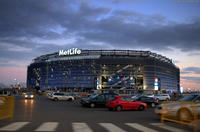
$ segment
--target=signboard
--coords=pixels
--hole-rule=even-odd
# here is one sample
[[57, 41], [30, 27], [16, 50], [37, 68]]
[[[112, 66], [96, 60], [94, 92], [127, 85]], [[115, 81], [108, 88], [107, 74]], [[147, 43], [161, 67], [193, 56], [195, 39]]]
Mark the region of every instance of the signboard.
[[154, 78], [154, 90], [159, 90], [159, 79], [158, 78]]
[[59, 50], [59, 56], [66, 55], [77, 55], [81, 54], [81, 50], [77, 48], [71, 48], [73, 49], [63, 50]]

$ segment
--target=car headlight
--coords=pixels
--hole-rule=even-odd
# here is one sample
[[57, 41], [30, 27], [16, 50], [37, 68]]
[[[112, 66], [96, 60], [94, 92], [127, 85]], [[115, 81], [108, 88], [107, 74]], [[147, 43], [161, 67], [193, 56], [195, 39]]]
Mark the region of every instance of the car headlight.
[[29, 96], [25, 95], [26, 98]]
[[33, 96], [35, 95], [31, 95], [31, 98], [35, 97]]

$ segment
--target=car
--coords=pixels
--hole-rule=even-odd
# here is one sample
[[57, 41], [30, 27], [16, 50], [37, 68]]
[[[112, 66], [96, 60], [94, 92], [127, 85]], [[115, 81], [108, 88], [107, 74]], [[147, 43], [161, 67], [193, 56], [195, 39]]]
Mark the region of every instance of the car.
[[102, 94], [97, 94], [86, 98], [82, 98], [80, 102], [82, 105], [83, 106], [88, 106], [92, 108], [96, 107], [97, 106], [105, 107], [105, 103], [106, 104], [108, 100], [112, 100], [114, 97], [118, 96], [118, 94], [112, 93], [106, 93]]
[[154, 107], [159, 104], [158, 100], [154, 99], [156, 98], [145, 96], [147, 95], [141, 95], [143, 96], [139, 96], [135, 98], [134, 99], [134, 100], [143, 102], [147, 104], [149, 106]]
[[52, 94], [56, 92], [47, 92], [47, 95], [50, 100], [51, 98], [51, 96], [54, 95]]
[[146, 94], [143, 96], [152, 97], [154, 98], [154, 94]]
[[34, 94], [32, 92], [28, 92], [24, 94], [24, 98], [27, 99], [33, 99], [34, 98]]
[[118, 111], [125, 110], [130, 110], [134, 109], [142, 111], [143, 110], [147, 109], [147, 104], [139, 101], [137, 101], [134, 99], [127, 96], [118, 96], [113, 99], [114, 100], [108, 101], [108, 103], [106, 105], [106, 107], [110, 110], [114, 110]]
[[76, 93], [69, 93], [67, 94], [74, 97], [74, 99], [76, 99], [80, 98], [80, 95]]
[[172, 118], [177, 120], [188, 121], [192, 120], [195, 114], [199, 117], [198, 118], [200, 117], [200, 94], [192, 94], [187, 96], [186, 96], [176, 101], [170, 102], [160, 105], [155, 109], [155, 113], [159, 115], [165, 114], [166, 117]]
[[50, 94], [49, 97], [51, 99], [55, 101], [62, 100], [74, 101], [74, 97], [65, 93], [61, 92], [54, 92]]
[[133, 98], [133, 99], [137, 97], [142, 96], [142, 94], [135, 94], [130, 97]]
[[166, 101], [170, 100], [170, 98], [169, 94], [157, 94], [159, 95], [155, 95], [154, 98], [157, 100], [162, 101]]
[[91, 97], [96, 95], [98, 94], [93, 93], [91, 94], [89, 94], [88, 97]]

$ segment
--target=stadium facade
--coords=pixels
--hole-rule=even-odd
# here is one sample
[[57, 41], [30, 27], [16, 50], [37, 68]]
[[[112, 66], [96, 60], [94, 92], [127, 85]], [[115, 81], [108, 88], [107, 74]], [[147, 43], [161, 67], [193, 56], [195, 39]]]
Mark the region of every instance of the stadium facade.
[[32, 63], [28, 66], [27, 71], [27, 87], [30, 88], [38, 87], [41, 89], [60, 89], [87, 90], [110, 89], [126, 89], [135, 90], [142, 89], [140, 90], [161, 91], [163, 90], [168, 91], [179, 91], [180, 87], [180, 71], [171, 60], [161, 55], [147, 51], [125, 50], [83, 50], [76, 48], [65, 50], [61, 50], [57, 52], [51, 54], [43, 55], [34, 59]]

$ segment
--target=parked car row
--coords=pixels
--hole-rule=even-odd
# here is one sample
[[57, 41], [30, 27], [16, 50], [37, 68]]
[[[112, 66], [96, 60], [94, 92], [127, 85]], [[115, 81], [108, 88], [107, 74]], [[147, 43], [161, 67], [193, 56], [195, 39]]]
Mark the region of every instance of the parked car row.
[[114, 110], [118, 111], [125, 110], [132, 110], [130, 109], [142, 110], [140, 111], [147, 109], [147, 104], [141, 101], [139, 101], [133, 98], [126, 96], [118, 96], [118, 94], [112, 93], [106, 93], [104, 94], [93, 94], [86, 98], [82, 98], [80, 102], [82, 105], [83, 106], [87, 106], [92, 108], [100, 106], [102, 106], [106, 107], [110, 110]]
[[158, 106], [160, 99], [161, 101], [166, 100], [170, 100], [170, 96], [167, 94], [161, 94], [157, 95], [149, 94], [145, 95], [137, 94], [130, 97], [126, 96], [118, 96], [117, 94], [113, 93], [107, 93], [105, 94], [92, 94], [88, 97], [82, 98], [80, 102], [82, 105], [83, 106], [87, 106], [93, 108], [99, 106], [104, 106], [108, 108], [110, 110], [116, 110], [118, 111], [130, 109], [144, 110], [147, 109], [147, 105], [149, 107], [156, 107], [157, 104]]

